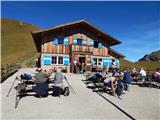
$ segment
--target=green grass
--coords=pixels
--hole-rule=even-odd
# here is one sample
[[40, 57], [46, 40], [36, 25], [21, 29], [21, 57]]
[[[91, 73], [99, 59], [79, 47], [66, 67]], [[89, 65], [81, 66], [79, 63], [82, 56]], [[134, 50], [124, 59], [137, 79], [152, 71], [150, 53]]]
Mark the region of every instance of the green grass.
[[8, 19], [4, 18], [1, 18], [1, 40], [2, 44], [1, 45], [2, 65], [7, 64], [14, 63], [17, 61], [21, 62], [28, 58], [33, 57], [36, 50], [34, 43], [34, 42], [31, 35], [31, 31], [39, 29], [39, 28], [30, 24], [15, 20]]
[[134, 68], [134, 67], [138, 69], [143, 68], [146, 70], [149, 70], [154, 71], [158, 68], [160, 68], [160, 62], [150, 61], [142, 61], [136, 62], [134, 63], [129, 61], [125, 59], [120, 59], [120, 69], [133, 68]]
[[137, 67], [138, 66], [142, 67], [146, 70], [149, 70], [154, 71], [158, 68], [160, 68], [160, 62], [150, 61], [139, 61], [141, 62], [137, 62], [135, 63]]

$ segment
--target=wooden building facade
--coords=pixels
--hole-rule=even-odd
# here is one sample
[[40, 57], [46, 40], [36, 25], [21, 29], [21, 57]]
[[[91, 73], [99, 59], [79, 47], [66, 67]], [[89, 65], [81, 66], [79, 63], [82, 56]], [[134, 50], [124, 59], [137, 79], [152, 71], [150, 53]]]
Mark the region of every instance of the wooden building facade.
[[124, 56], [111, 48], [111, 46], [116, 45], [121, 43], [121, 42], [112, 37], [108, 34], [104, 33], [103, 31], [92, 25], [88, 22], [84, 20], [79, 20], [81, 21], [78, 21], [53, 27], [47, 29], [35, 31], [31, 32], [37, 49], [41, 54], [40, 58], [41, 62], [41, 67], [54, 68], [61, 67], [65, 69], [69, 72], [73, 72], [73, 65], [75, 60], [77, 60], [86, 64], [86, 68], [87, 70], [91, 70], [93, 68], [98, 67], [100, 68], [109, 67], [114, 64], [117, 67], [119, 67], [119, 58], [123, 58]]

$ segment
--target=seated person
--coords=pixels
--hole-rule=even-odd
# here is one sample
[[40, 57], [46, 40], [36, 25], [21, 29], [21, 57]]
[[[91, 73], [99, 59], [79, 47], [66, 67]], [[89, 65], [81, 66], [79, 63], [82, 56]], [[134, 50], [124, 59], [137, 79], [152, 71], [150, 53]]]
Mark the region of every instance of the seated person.
[[103, 70], [101, 74], [102, 78], [106, 78], [107, 72], [107, 70], [104, 70], [104, 72]]
[[53, 96], [60, 96], [61, 92], [62, 94], [63, 86], [63, 76], [61, 72], [61, 69], [57, 69], [57, 72], [55, 73], [53, 83], [54, 83], [53, 90]]
[[156, 80], [160, 81], [160, 69], [157, 69], [154, 76], [156, 79]]
[[41, 68], [40, 69], [39, 67], [38, 72], [35, 77], [36, 79], [36, 85], [33, 89], [34, 92], [35, 90], [37, 97], [44, 97], [48, 95], [48, 79], [51, 73], [48, 74], [43, 72]]
[[101, 73], [100, 72], [96, 72], [92, 78], [94, 79], [92, 79], [94, 83], [99, 82], [98, 79], [99, 81], [102, 77]]
[[57, 69], [57, 70], [54, 76], [54, 82], [53, 80], [54, 86], [57, 86], [63, 88], [63, 76], [61, 72], [61, 69]]

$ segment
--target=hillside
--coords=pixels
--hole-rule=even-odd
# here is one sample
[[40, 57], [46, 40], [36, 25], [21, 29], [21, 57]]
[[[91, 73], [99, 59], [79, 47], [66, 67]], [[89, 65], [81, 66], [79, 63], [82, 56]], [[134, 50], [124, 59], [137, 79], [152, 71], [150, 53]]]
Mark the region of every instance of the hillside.
[[154, 51], [150, 54], [143, 55], [145, 56], [142, 58], [137, 62], [135, 62], [135, 64], [142, 67], [146, 69], [153, 70], [157, 70], [155, 69], [160, 68], [160, 50], [156, 51]]
[[124, 59], [120, 59], [120, 68], [122, 69], [129, 68], [127, 67], [131, 68], [135, 67], [135, 64], [134, 63], [129, 61], [130, 60]]
[[145, 56], [138, 61], [151, 61], [160, 62], [160, 50], [156, 51], [155, 51], [150, 54], [143, 55]]
[[144, 55], [144, 57], [139, 60], [140, 61], [134, 63], [129, 61], [125, 59], [120, 59], [120, 68], [123, 69], [128, 68], [132, 68], [134, 67], [138, 69], [143, 68], [146, 70], [149, 70], [154, 71], [158, 68], [160, 68], [160, 61], [159, 63], [160, 55], [160, 50], [156, 51], [155, 51], [150, 54]]
[[2, 61], [2, 65], [10, 63], [15, 63], [17, 61], [22, 61], [26, 59], [30, 58], [34, 56], [34, 51], [36, 51], [36, 49], [30, 32], [34, 30], [40, 29], [39, 28], [33, 25], [23, 22], [20, 21], [3, 18], [1, 18], [1, 49]]
[[128, 60], [124, 59], [120, 59], [120, 67], [122, 70], [128, 68], [133, 69], [131, 68], [135, 68], [134, 67], [138, 69], [143, 68], [146, 70], [149, 70], [154, 71], [158, 68], [160, 68], [160, 62], [152, 61], [144, 61], [134, 62], [136, 63], [131, 62]]

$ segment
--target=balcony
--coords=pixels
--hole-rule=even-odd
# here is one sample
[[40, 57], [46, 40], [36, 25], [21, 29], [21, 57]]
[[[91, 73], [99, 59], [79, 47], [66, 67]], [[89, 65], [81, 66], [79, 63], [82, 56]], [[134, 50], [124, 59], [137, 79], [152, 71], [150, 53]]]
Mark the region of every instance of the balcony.
[[64, 46], [66, 45], [52, 45], [50, 49], [50, 47], [48, 48], [48, 52], [51, 52], [57, 54], [69, 54], [69, 45]]
[[103, 50], [99, 48], [94, 48], [93, 51], [93, 55], [103, 56]]
[[92, 46], [88, 46], [87, 44], [87, 46], [77, 45], [72, 44], [71, 46], [72, 50], [72, 52], [80, 52], [93, 53], [93, 47]]

